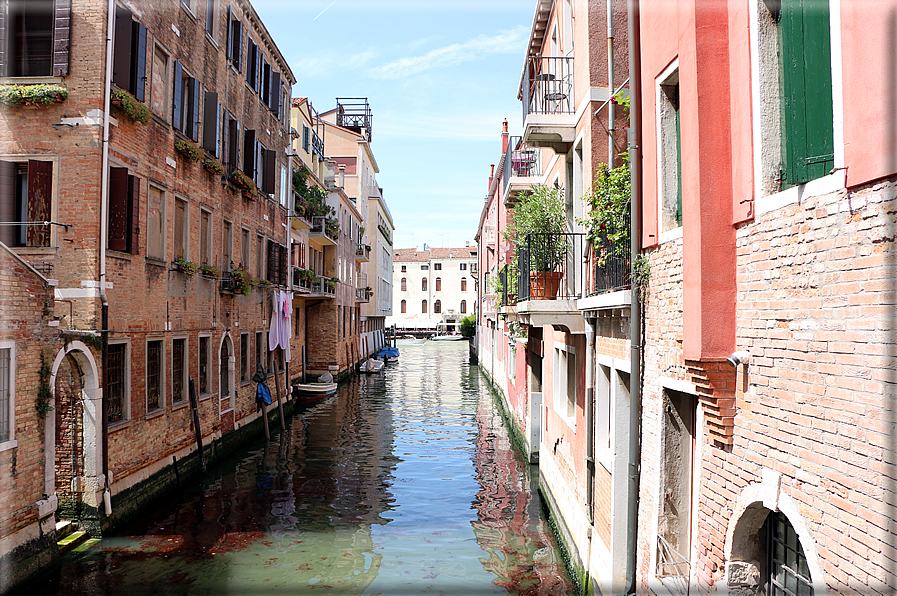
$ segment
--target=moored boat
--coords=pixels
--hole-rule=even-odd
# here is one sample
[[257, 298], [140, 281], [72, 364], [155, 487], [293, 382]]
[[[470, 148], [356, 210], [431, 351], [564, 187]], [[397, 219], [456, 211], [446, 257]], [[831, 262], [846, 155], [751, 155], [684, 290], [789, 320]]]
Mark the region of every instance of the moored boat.
[[457, 341], [461, 340], [466, 339], [464, 336], [459, 333], [451, 334], [434, 335], [429, 339], [436, 341]]
[[399, 351], [397, 347], [389, 346], [384, 346], [378, 353], [376, 358], [381, 359], [386, 363], [397, 362], [399, 358]]
[[333, 394], [337, 391], [338, 384], [335, 382], [324, 383], [320, 382], [315, 382], [311, 383], [293, 383], [293, 392], [301, 401], [308, 402], [316, 401]]
[[381, 372], [385, 364], [382, 360], [378, 360], [373, 358], [369, 358], [360, 366], [360, 370], [362, 373], [373, 374]]

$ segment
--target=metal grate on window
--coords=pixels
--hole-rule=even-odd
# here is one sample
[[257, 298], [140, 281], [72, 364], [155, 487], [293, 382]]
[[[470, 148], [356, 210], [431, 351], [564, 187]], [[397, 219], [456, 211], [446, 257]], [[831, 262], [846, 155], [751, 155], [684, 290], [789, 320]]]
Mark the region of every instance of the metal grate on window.
[[184, 370], [186, 340], [182, 338], [173, 340], [172, 369], [172, 403], [180, 403], [185, 399]]
[[108, 346], [107, 383], [108, 398], [107, 403], [107, 422], [112, 423], [122, 421], [124, 417], [125, 381], [126, 344], [113, 344]]
[[10, 348], [0, 349], [0, 443], [8, 441], [11, 436], [10, 397], [10, 374], [11, 352]]
[[813, 596], [813, 590], [807, 560], [802, 549], [797, 533], [784, 515], [779, 512], [773, 512], [768, 516], [769, 544], [768, 550], [770, 577], [768, 596]]
[[147, 366], [146, 373], [147, 395], [147, 412], [159, 409], [161, 406], [161, 392], [162, 388], [161, 383], [162, 359], [162, 341], [150, 341], [147, 345]]
[[208, 394], [210, 390], [209, 369], [209, 337], [199, 337], [199, 394]]

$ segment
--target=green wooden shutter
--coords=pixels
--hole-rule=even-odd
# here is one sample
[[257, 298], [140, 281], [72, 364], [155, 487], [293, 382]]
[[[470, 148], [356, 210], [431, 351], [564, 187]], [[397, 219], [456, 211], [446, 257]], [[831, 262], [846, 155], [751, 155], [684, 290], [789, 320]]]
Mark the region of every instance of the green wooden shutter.
[[797, 185], [826, 175], [834, 167], [833, 152], [833, 121], [829, 0], [782, 0], [779, 29], [782, 102], [783, 166], [784, 180], [787, 185]]
[[178, 130], [183, 130], [182, 122], [183, 118], [183, 112], [185, 108], [183, 104], [183, 73], [182, 66], [179, 62], [175, 61], [174, 66], [173, 91], [173, 100], [172, 123], [174, 128]]
[[132, 51], [131, 84], [130, 91], [134, 94], [135, 98], [140, 101], [145, 101], [146, 77], [147, 28], [138, 22], [134, 21], [132, 33]]

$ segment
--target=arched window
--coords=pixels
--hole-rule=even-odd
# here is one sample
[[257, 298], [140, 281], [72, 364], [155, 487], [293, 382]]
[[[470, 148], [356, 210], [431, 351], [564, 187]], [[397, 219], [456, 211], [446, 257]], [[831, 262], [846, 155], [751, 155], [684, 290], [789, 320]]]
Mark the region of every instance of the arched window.
[[427, 309], [427, 300], [423, 300], [422, 303], [421, 311], [424, 315], [425, 314], [428, 312]]
[[466, 300], [462, 300], [460, 304], [460, 312], [461, 314], [465, 314], [467, 312], [466, 307]]
[[467, 291], [467, 281], [466, 277], [463, 277], [461, 280], [461, 291]]
[[401, 313], [405, 314], [407, 311], [407, 304], [406, 300], [403, 299], [401, 302]]
[[427, 291], [427, 278], [423, 278], [422, 281], [422, 285], [421, 287], [422, 291]]
[[441, 291], [441, 287], [442, 283], [441, 282], [441, 278], [437, 277], [435, 281], [435, 290], [437, 291]]
[[401, 280], [401, 291], [407, 291], [407, 279], [403, 277]]
[[441, 313], [441, 301], [437, 299], [434, 303], [434, 314], [437, 314]]

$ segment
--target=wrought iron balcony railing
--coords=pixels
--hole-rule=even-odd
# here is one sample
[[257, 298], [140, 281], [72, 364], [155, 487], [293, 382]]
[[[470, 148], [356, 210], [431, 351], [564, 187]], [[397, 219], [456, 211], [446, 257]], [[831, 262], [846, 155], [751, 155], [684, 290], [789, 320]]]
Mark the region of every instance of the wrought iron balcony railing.
[[631, 287], [631, 257], [628, 246], [624, 247], [622, 251], [618, 250], [603, 237], [594, 245], [588, 260], [589, 279], [587, 281], [587, 294], [591, 296], [602, 293], [616, 291]]
[[524, 71], [523, 90], [523, 116], [524, 122], [529, 114], [574, 114], [576, 109], [574, 101], [573, 57], [559, 57], [529, 56]]
[[337, 98], [337, 125], [343, 128], [349, 129], [364, 135], [369, 143], [371, 142], [372, 112], [368, 103], [367, 98]]
[[540, 149], [532, 148], [528, 148], [523, 142], [521, 137], [517, 136], [512, 136], [509, 140], [509, 144], [505, 156], [503, 170], [503, 190], [506, 191], [512, 177], [529, 178], [541, 176], [541, 168]]
[[581, 298], [584, 274], [583, 257], [584, 234], [578, 233], [551, 234], [546, 233], [528, 234], [525, 244], [517, 249], [518, 301], [538, 299], [549, 300], [568, 300]]
[[333, 221], [326, 217], [314, 217], [312, 220], [312, 226], [310, 230], [311, 234], [323, 234], [335, 242], [338, 242], [339, 238], [339, 231], [338, 224], [334, 224]]

